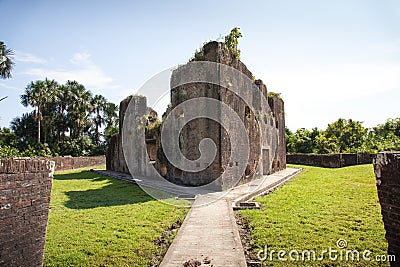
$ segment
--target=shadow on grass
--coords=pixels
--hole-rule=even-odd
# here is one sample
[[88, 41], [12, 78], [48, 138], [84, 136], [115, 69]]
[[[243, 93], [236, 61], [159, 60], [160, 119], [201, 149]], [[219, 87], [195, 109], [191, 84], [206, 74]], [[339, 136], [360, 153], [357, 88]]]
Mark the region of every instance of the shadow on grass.
[[[68, 191], [64, 193], [70, 198], [65, 204], [66, 207], [73, 209], [88, 209], [100, 207], [120, 206], [130, 204], [140, 203], [155, 200], [145, 192], [137, 185], [107, 177], [87, 170], [77, 172], [54, 174], [54, 180], [60, 180], [64, 181], [71, 180], [85, 180], [90, 184], [84, 184], [88, 187], [95, 187], [95, 184], [101, 182], [106, 182], [101, 184], [99, 188], [75, 191]], [[78, 182], [74, 188], [78, 189], [85, 186]]]

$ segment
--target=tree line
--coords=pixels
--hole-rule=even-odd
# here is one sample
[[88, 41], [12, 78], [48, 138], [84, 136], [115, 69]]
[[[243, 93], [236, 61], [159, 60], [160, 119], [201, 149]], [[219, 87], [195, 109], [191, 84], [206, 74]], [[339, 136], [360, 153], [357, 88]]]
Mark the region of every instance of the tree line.
[[300, 128], [295, 132], [290, 131], [290, 129], [286, 128], [287, 153], [320, 153], [324, 154], [335, 153], [358, 153], [360, 152], [375, 153], [382, 151], [396, 151], [400, 150], [400, 118], [389, 119], [384, 123], [371, 128], [367, 128], [363, 127], [361, 122], [350, 119], [346, 120], [341, 118], [327, 126], [326, 130], [321, 130], [317, 128], [313, 128], [310, 130], [304, 128]]
[[10, 128], [0, 128], [0, 157], [31, 156], [48, 156], [65, 155], [80, 156], [105, 154], [110, 136], [118, 132], [118, 106], [110, 102], [101, 95], [94, 95], [81, 84], [76, 81], [68, 81], [64, 84], [60, 84], [54, 80], [46, 80], [31, 81], [26, 87], [24, 92], [21, 96], [21, 104], [26, 107], [32, 107], [33, 111], [13, 119], [10, 124]]

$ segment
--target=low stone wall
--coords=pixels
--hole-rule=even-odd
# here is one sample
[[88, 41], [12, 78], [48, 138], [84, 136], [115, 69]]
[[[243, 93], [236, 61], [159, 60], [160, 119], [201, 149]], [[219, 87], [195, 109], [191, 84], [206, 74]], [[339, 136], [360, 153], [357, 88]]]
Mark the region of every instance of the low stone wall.
[[378, 154], [374, 160], [374, 169], [376, 178], [379, 201], [381, 205], [381, 211], [386, 232], [386, 238], [388, 242], [388, 255], [395, 255], [396, 262], [391, 262], [391, 266], [400, 266], [400, 152], [383, 152]]
[[54, 166], [54, 162], [47, 159], [0, 159], [0, 266], [42, 266], [43, 260], [46, 237], [46, 231]]
[[76, 169], [104, 165], [106, 164], [106, 160], [105, 156], [80, 157], [77, 157], [66, 156], [62, 157], [57, 157], [47, 158], [50, 160], [55, 162], [55, 171], [59, 171]]
[[358, 165], [363, 164], [371, 164], [373, 160], [374, 155], [367, 153], [347, 154], [343, 153], [331, 154], [306, 154], [301, 153], [297, 154], [287, 154], [286, 159], [288, 164], [298, 164], [323, 167], [338, 168], [348, 166]]

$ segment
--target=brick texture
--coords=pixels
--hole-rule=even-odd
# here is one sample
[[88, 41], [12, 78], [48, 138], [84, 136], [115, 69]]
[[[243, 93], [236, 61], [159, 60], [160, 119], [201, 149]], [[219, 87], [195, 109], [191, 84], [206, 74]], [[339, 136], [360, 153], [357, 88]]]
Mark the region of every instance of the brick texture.
[[287, 163], [292, 164], [300, 164], [305, 165], [326, 167], [333, 168], [338, 168], [348, 166], [358, 165], [363, 164], [371, 164], [373, 160], [374, 154], [365, 153], [351, 154], [343, 154], [345, 153], [339, 154], [340, 153], [334, 154], [307, 154], [300, 153], [296, 154], [290, 154], [286, 155]]
[[46, 159], [0, 159], [0, 266], [42, 266], [44, 249], [46, 237], [46, 231], [51, 190], [54, 167], [54, 162]]
[[374, 160], [374, 169], [377, 182], [378, 195], [381, 206], [381, 210], [386, 233], [386, 238], [388, 242], [388, 255], [395, 255], [396, 262], [391, 262], [391, 266], [400, 266], [400, 152], [383, 152], [378, 154]]
[[[284, 106], [283, 100], [277, 97], [268, 98], [266, 85], [260, 80], [251, 81], [253, 76], [244, 63], [234, 57], [230, 51], [221, 43], [215, 42], [210, 42], [203, 47], [205, 61], [213, 62], [232, 67], [242, 75], [230, 75], [229, 68], [220, 68], [211, 73], [217, 73], [219, 83], [182, 82], [192, 74], [184, 65], [172, 72], [171, 79], [171, 100], [170, 107], [163, 116], [167, 115], [179, 105], [187, 101], [201, 97], [218, 100], [226, 105], [238, 115], [240, 122], [225, 118], [220, 109], [214, 110], [212, 114], [219, 114], [219, 121], [230, 121], [231, 129], [239, 129], [243, 124], [249, 140], [249, 157], [245, 159], [232, 157], [231, 152], [239, 149], [240, 141], [232, 142], [229, 135], [224, 127], [212, 119], [201, 117], [187, 122], [183, 127], [179, 137], [179, 147], [183, 155], [191, 161], [200, 158], [199, 144], [203, 139], [208, 138], [212, 140], [216, 148], [216, 156], [212, 162], [200, 162], [197, 167], [202, 167], [202, 163], [206, 168], [198, 172], [182, 170], [175, 166], [167, 159], [158, 136], [150, 143], [148, 139], [146, 144], [149, 160], [155, 160], [155, 167], [161, 175], [173, 183], [191, 186], [206, 185], [216, 180], [222, 173], [226, 174], [216, 186], [223, 190], [231, 187], [233, 182], [246, 183], [254, 177], [273, 173], [286, 168], [286, 152]], [[107, 170], [128, 173], [122, 149], [121, 131], [122, 127], [120, 125], [120, 133], [112, 138], [107, 154]], [[246, 88], [248, 80], [257, 90], [240, 90], [241, 98], [230, 88], [221, 85], [228, 79], [240, 88]], [[129, 102], [132, 98], [127, 98], [120, 103], [120, 123], [131, 114], [126, 112]], [[206, 103], [191, 107], [199, 111], [209, 109]], [[264, 124], [268, 124], [268, 130], [258, 126], [258, 121], [264, 121]], [[132, 168], [134, 172], [141, 174], [139, 168]], [[244, 175], [239, 171], [245, 169]], [[139, 151], [143, 148], [132, 148]], [[138, 158], [142, 157], [138, 151]]]
[[49, 158], [47, 159], [55, 162], [55, 171], [59, 171], [76, 169], [104, 165], [106, 164], [106, 160], [105, 156], [80, 157], [77, 157], [66, 156], [62, 157], [55, 157]]

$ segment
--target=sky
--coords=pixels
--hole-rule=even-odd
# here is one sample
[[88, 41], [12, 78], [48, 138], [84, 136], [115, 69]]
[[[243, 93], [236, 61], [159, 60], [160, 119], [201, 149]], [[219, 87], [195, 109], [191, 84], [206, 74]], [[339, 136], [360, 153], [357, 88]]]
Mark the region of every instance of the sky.
[[292, 130], [316, 127], [324, 130], [328, 124], [340, 118], [362, 121], [365, 127], [371, 127], [385, 122], [387, 118], [400, 118], [400, 1], [341, 0], [337, 1], [211, 1], [207, 0], [199, 1], [105, 1], [101, 0], [67, 1], [42, 1], [0, 0], [2, 24], [0, 28], [0, 40], [15, 51], [15, 65], [12, 79], [0, 80], [0, 97], [9, 96], [0, 103], [0, 127], [8, 127], [12, 119], [34, 109], [24, 108], [20, 103], [20, 96], [31, 81], [49, 78], [64, 84], [67, 80], [76, 80], [95, 94], [102, 94], [111, 102], [118, 103], [127, 96], [136, 92], [145, 82], [158, 73], [179, 64], [184, 64], [205, 41], [218, 39], [229, 33], [233, 27], [240, 27], [243, 36], [239, 41], [241, 59], [256, 77], [263, 80], [269, 91], [279, 92], [285, 102], [286, 125]]

